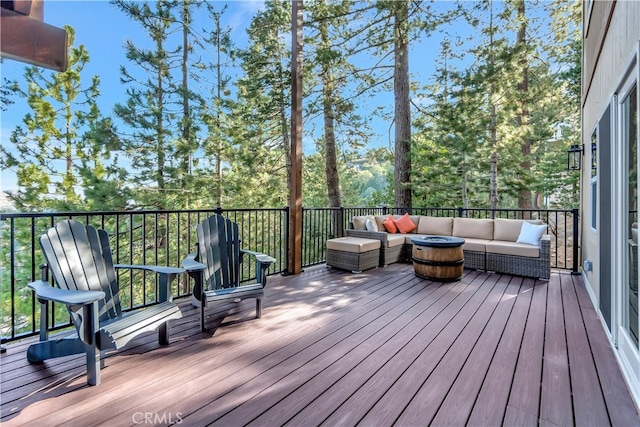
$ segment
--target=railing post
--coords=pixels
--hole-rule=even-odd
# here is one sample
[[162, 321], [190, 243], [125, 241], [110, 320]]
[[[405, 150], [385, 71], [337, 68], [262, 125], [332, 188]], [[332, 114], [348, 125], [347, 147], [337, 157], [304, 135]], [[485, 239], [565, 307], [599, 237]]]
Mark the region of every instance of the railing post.
[[343, 237], [344, 235], [344, 214], [345, 210], [343, 206], [340, 206], [338, 210], [337, 219], [337, 227], [336, 232], [337, 230], [337, 236], [335, 237]]
[[462, 207], [458, 207], [457, 210], [458, 217], [460, 217], [460, 219], [463, 215], [463, 209]]
[[388, 206], [384, 205], [382, 207], [382, 215], [386, 216], [388, 214], [387, 207]]
[[218, 206], [214, 208], [214, 213], [220, 215], [222, 215], [223, 211], [223, 209], [219, 206]]
[[579, 251], [579, 210], [576, 208], [572, 209], [573, 223], [573, 264], [572, 275], [580, 275], [579, 268], [579, 261], [578, 257]]
[[[289, 238], [290, 218], [289, 211], [290, 213], [290, 209], [287, 205], [284, 209], [285, 213], [284, 220], [284, 234], [285, 248], [285, 252], [288, 258], [290, 255], [290, 242]], [[286, 267], [282, 274], [286, 276], [292, 274], [289, 270], [290, 263], [287, 258]]]

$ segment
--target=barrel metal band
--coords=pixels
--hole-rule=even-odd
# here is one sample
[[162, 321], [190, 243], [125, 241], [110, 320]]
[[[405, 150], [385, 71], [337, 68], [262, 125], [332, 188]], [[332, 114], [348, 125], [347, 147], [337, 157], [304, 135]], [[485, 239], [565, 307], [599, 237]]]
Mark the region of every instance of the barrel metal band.
[[464, 263], [464, 259], [451, 261], [435, 261], [419, 259], [418, 259], [414, 257], [412, 258], [413, 262], [420, 264], [434, 266], [456, 266], [463, 265]]

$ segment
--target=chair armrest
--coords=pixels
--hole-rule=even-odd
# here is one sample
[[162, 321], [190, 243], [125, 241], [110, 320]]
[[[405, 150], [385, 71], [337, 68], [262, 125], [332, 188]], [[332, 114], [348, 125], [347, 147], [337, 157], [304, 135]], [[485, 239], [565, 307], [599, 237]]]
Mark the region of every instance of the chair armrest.
[[256, 260], [256, 281], [261, 284], [264, 289], [266, 282], [266, 271], [272, 263], [273, 263], [277, 260], [272, 257], [265, 254], [248, 250], [240, 250], [241, 254], [248, 254], [254, 256]]
[[172, 301], [173, 296], [171, 292], [171, 283], [178, 274], [185, 272], [185, 269], [176, 267], [149, 265], [136, 265], [114, 264], [115, 269], [125, 269], [149, 271], [156, 273], [158, 278], [158, 296], [157, 300], [160, 302], [168, 301]]
[[78, 306], [87, 305], [105, 298], [105, 293], [101, 291], [66, 290], [53, 287], [47, 282], [42, 281], [35, 281], [27, 284], [28, 287], [35, 291], [36, 295], [39, 300], [43, 300], [52, 301], [64, 304], [68, 306]]
[[185, 272], [184, 268], [163, 266], [151, 265], [136, 265], [118, 264], [114, 264], [115, 269], [125, 269], [142, 270], [151, 271], [160, 274], [179, 274]]
[[253, 251], [241, 249], [241, 252], [254, 256], [258, 262], [269, 265], [277, 261], [276, 260], [276, 259], [272, 257], [265, 254]]
[[205, 269], [206, 265], [197, 261], [195, 261], [196, 254], [190, 254], [185, 257], [182, 262], [182, 266], [188, 273], [191, 272], [201, 271]]

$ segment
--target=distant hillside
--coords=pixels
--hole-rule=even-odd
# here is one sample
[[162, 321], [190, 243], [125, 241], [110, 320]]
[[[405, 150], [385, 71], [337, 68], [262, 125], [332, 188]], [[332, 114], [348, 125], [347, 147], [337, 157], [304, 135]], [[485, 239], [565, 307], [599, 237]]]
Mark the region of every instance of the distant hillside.
[[12, 199], [4, 192], [0, 191], [0, 212], [7, 212], [16, 211], [16, 208], [14, 203]]

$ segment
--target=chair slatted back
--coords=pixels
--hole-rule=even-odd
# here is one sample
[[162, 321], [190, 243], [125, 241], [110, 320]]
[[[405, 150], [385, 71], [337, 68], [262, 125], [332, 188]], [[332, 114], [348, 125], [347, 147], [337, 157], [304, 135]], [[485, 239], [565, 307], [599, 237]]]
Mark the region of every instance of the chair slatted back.
[[88, 225], [84, 225], [74, 220], [66, 220], [57, 224], [40, 238], [40, 243], [50, 271], [56, 284], [62, 289], [75, 290], [97, 290], [105, 292], [106, 296], [104, 300], [99, 302], [100, 321], [122, 315], [118, 293], [118, 285], [107, 233]]
[[238, 225], [230, 220], [216, 214], [206, 219], [197, 226], [197, 234], [198, 242], [196, 260], [206, 265], [204, 273], [204, 283], [205, 289], [219, 289], [239, 286], [240, 276], [240, 246]]

